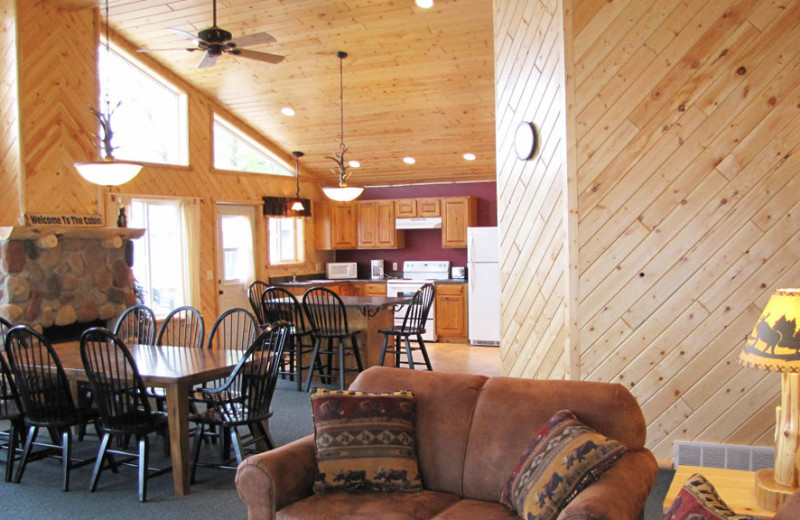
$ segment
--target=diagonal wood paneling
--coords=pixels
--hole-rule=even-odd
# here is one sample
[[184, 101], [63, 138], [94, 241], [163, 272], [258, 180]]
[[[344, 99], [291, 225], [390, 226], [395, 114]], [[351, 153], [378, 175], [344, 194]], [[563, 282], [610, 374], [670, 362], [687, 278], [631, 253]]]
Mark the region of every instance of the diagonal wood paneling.
[[0, 193], [14, 194], [0, 206], [0, 225], [17, 225], [19, 217], [22, 186], [20, 155], [18, 92], [16, 29], [16, 2], [12, 0], [1, 0], [0, 5], [0, 19], [2, 23], [2, 54], [0, 54], [0, 68], [3, 80], [0, 84], [0, 140]]
[[[567, 263], [566, 178], [564, 87], [564, 69], [563, 26], [560, 1], [495, 1], [496, 137], [499, 211], [498, 222], [501, 238], [501, 272], [502, 356], [504, 373], [515, 376], [545, 378], [565, 378], [570, 360], [565, 350], [569, 328], [566, 316], [568, 277]], [[534, 160], [522, 162], [517, 159], [513, 149], [513, 134], [521, 121], [532, 121], [539, 131], [540, 145]]]

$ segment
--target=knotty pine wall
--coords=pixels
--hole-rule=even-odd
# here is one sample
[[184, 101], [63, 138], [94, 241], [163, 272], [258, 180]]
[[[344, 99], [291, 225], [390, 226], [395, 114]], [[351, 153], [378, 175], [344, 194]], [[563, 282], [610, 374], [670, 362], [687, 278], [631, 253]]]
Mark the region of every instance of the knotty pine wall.
[[[16, 147], [6, 132], [1, 144], [5, 157], [21, 150], [25, 191], [18, 197], [15, 191], [3, 189], [0, 225], [16, 225], [19, 213], [71, 214], [103, 214], [109, 192], [82, 180], [72, 166], [75, 161], [97, 159], [96, 120], [87, 107], [98, 105], [96, 62], [99, 31], [104, 30], [100, 19], [92, 9], [59, 9], [37, 1], [2, 0], [5, 35], [17, 33], [21, 143]], [[209, 323], [217, 315], [216, 203], [260, 204], [262, 196], [294, 195], [296, 179], [285, 177], [217, 172], [212, 169], [212, 119], [215, 111], [233, 123], [239, 122], [231, 114], [145, 56], [136, 56], [187, 94], [188, 100], [190, 167], [178, 167], [148, 164], [134, 180], [111, 192], [150, 196], [199, 197], [201, 210], [201, 310]], [[290, 274], [290, 268], [270, 267], [267, 262], [265, 219], [257, 218], [258, 277]], [[298, 268], [299, 273], [320, 271], [329, 253], [317, 253], [313, 246], [313, 228], [309, 218], [306, 235], [306, 263]], [[304, 182], [301, 163], [301, 191], [304, 197], [317, 198], [320, 192], [316, 184]], [[13, 53], [7, 46], [3, 64], [4, 72], [14, 71]], [[13, 181], [13, 169], [4, 166], [0, 181], [3, 186]], [[274, 149], [268, 140], [245, 127], [253, 138]], [[112, 36], [115, 43], [131, 52], [130, 46]], [[114, 225], [113, 219], [106, 218], [107, 224]], [[294, 164], [290, 154], [285, 160]], [[4, 83], [2, 88], [14, 90]]]
[[0, 205], [0, 222], [15, 223], [20, 210], [20, 198], [22, 190], [21, 178], [19, 124], [16, 30], [16, 4], [15, 0], [0, 0], [1, 34], [0, 45], [3, 49], [0, 53], [0, 73], [3, 79], [0, 83], [0, 193], [10, 194]]
[[[579, 352], [581, 379], [624, 383], [638, 398], [648, 424], [648, 445], [662, 461], [671, 457], [674, 440], [761, 445], [773, 445], [774, 407], [778, 401], [780, 376], [740, 367], [735, 358], [772, 292], [780, 286], [797, 286], [800, 273], [800, 198], [797, 153], [800, 141], [800, 1], [744, 0], [699, 1], [564, 0], [565, 76], [550, 79], [566, 90], [568, 140], [560, 145], [575, 182], [577, 227], [562, 244], [577, 243], [577, 286], [562, 289], [577, 296], [577, 335], [559, 345], [563, 352]], [[504, 49], [520, 45], [538, 57], [549, 31], [517, 32], [515, 26], [542, 24], [538, 14], [553, 4], [521, 0], [497, 0], [496, 4], [497, 92], [499, 205], [515, 216], [500, 219], [505, 242], [525, 243], [520, 237], [528, 234], [532, 259], [546, 258], [557, 247], [545, 239], [539, 219], [530, 217], [529, 200], [517, 194], [554, 172], [544, 157], [525, 165], [509, 160], [507, 129], [532, 105], [552, 103], [546, 97], [530, 95], [543, 74], [519, 66]], [[504, 334], [504, 371], [532, 377], [544, 376], [549, 369], [537, 366], [556, 350], [557, 342], [535, 333], [526, 340]], [[567, 264], [518, 263], [520, 255], [506, 245], [504, 265], [529, 274], [531, 290], [544, 290], [544, 273], [568, 271]], [[504, 286], [503, 323], [507, 326], [518, 318], [507, 300], [516, 293]], [[530, 307], [529, 321], [541, 320], [540, 309]], [[536, 116], [547, 141], [546, 118]]]

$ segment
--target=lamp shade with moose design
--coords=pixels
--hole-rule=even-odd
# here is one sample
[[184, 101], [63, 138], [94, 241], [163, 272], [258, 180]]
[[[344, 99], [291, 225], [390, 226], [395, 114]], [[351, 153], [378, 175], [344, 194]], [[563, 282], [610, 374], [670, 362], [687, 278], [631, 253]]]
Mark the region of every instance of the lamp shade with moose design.
[[739, 357], [740, 363], [751, 368], [790, 373], [800, 373], [800, 330], [798, 330], [798, 318], [800, 318], [800, 289], [779, 289], [772, 295], [759, 320], [748, 337], [745, 345]]

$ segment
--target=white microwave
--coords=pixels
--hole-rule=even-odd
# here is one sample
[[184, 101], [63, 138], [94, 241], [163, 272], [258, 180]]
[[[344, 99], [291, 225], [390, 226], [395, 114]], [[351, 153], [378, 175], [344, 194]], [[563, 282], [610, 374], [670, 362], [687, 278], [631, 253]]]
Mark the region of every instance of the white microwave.
[[326, 277], [329, 279], [355, 279], [358, 277], [357, 272], [357, 262], [340, 262], [336, 263], [326, 263]]

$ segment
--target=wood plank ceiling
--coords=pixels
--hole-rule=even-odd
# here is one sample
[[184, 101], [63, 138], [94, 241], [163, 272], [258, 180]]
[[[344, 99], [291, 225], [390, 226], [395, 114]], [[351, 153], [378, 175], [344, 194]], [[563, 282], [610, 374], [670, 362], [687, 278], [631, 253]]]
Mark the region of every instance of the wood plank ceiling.
[[[307, 154], [302, 163], [324, 185], [336, 184], [332, 161], [323, 157], [338, 150], [340, 134], [339, 61], [335, 53], [341, 49], [350, 55], [344, 62], [344, 140], [349, 149], [346, 158], [360, 161], [361, 167], [354, 171], [350, 184], [369, 185], [495, 180], [493, 35], [491, 2], [483, 0], [437, 0], [432, 9], [421, 9], [410, 0], [218, 0], [217, 25], [231, 32], [235, 38], [259, 32], [271, 33], [278, 42], [251, 49], [287, 56], [281, 64], [272, 65], [226, 55], [220, 58], [214, 68], [199, 70], [195, 68], [202, 55], [178, 50], [149, 53], [154, 59], [208, 95], [216, 99], [284, 151], [301, 150]], [[110, 28], [136, 47], [148, 49], [180, 48], [192, 43], [167, 30], [171, 26], [194, 34], [212, 25], [212, 0], [110, 0]], [[102, 0], [44, 0], [65, 9], [103, 6]], [[290, 106], [297, 112], [293, 118], [280, 115], [283, 106]], [[401, 161], [406, 156], [415, 157], [416, 163], [410, 166]], [[475, 153], [477, 160], [465, 161], [464, 153]]]

